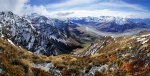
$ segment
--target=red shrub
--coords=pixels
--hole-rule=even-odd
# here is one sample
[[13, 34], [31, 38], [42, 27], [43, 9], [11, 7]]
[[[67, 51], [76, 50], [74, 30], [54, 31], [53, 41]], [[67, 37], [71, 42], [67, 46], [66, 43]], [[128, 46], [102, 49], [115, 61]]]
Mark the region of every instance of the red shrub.
[[60, 73], [62, 73], [62, 76], [72, 76], [70, 75], [75, 74], [75, 76], [79, 76], [79, 71], [78, 70], [70, 69], [66, 69], [68, 70], [64, 70]]
[[139, 59], [137, 59], [133, 61], [128, 63], [126, 66], [127, 71], [133, 73], [140, 71], [142, 68], [142, 66], [143, 68], [145, 64], [145, 60], [141, 59], [140, 57]]
[[92, 59], [90, 57], [86, 57], [83, 59], [86, 63], [87, 62]]
[[103, 58], [107, 55], [104, 54], [101, 54], [97, 57], [102, 58]]
[[33, 68], [31, 68], [32, 70], [34, 75], [37, 76], [51, 76], [50, 73], [45, 71], [38, 68], [31, 67]]

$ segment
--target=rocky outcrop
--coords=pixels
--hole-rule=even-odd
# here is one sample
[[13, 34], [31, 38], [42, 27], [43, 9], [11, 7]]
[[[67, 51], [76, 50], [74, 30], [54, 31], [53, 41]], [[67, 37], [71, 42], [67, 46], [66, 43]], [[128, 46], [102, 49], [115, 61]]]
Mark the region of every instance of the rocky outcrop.
[[58, 20], [59, 19], [50, 19], [46, 17], [42, 16], [35, 16], [31, 17], [32, 15], [27, 17], [23, 17], [16, 15], [11, 12], [0, 12], [0, 32], [2, 36], [4, 36], [5, 39], [10, 39], [13, 43], [35, 53], [47, 55], [56, 55], [64, 53], [70, 53], [71, 51], [72, 50], [80, 46], [73, 43], [72, 42], [67, 35], [67, 32], [66, 32], [68, 24], [66, 22]]

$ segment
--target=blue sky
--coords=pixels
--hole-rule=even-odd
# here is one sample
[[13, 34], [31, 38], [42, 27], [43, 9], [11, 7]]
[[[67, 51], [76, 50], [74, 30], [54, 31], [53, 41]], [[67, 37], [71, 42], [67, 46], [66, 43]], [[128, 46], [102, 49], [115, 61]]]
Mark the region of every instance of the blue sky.
[[[48, 6], [49, 4], [49, 7], [46, 8], [50, 11], [59, 10], [64, 10], [79, 9], [92, 10], [96, 10], [109, 9], [123, 11], [149, 11], [150, 9], [149, 10], [150, 6], [150, 0], [82, 0], [84, 1], [80, 0], [30, 0], [28, 4], [31, 4], [32, 6], [36, 5], [34, 6], [41, 6], [39, 5]], [[51, 8], [50, 6], [55, 6], [55, 4], [57, 8]], [[69, 3], [73, 5], [66, 5], [64, 4], [67, 4], [68, 1], [68, 3], [71, 2]], [[61, 5], [62, 3], [62, 7]], [[57, 6], [58, 4], [58, 8]], [[122, 4], [124, 5], [121, 5]]]
[[33, 0], [30, 0], [29, 4], [33, 5], [37, 5], [38, 6], [43, 5], [54, 4], [64, 2], [66, 0], [35, 0], [37, 1]]
[[150, 18], [150, 0], [12, 0], [0, 0], [0, 11], [3, 10], [7, 10], [12, 11], [17, 14], [23, 15], [24, 14], [37, 13], [39, 14], [48, 16], [53, 17], [77, 17], [94, 16], [119, 16], [123, 17], [140, 18]]

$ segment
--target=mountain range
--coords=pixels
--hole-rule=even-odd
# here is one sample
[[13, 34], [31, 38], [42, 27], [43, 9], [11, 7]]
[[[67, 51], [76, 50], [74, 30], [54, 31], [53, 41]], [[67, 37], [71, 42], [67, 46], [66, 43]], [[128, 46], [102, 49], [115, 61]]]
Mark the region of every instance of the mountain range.
[[[114, 33], [121, 33], [123, 36], [123, 33], [129, 30], [131, 30], [138, 31], [133, 29], [145, 29], [149, 28], [149, 25], [145, 23], [141, 22], [132, 22], [133, 20], [132, 21], [128, 19], [119, 17], [104, 16], [98, 17], [92, 17], [74, 18], [70, 18], [63, 20], [62, 20], [51, 18], [34, 13], [30, 15], [23, 16], [19, 16], [10, 12], [0, 12], [0, 25], [1, 31], [0, 29], [1, 35], [6, 39], [8, 39], [12, 41], [13, 43], [30, 51], [39, 54], [43, 54], [48, 56], [51, 55], [57, 55], [65, 53], [71, 53], [73, 49], [80, 48], [84, 47], [79, 44], [84, 44], [85, 46], [87, 42], [88, 43], [87, 45], [95, 40], [101, 33], [99, 32], [105, 32], [105, 34]], [[140, 30], [138, 33], [141, 32]], [[93, 33], [94, 31], [94, 35]]]
[[150, 19], [131, 19], [119, 17], [107, 16], [102, 16], [98, 17], [89, 17], [75, 18], [77, 17], [73, 18], [70, 18], [68, 19], [74, 23], [76, 23], [80, 26], [83, 25], [81, 26], [91, 27], [89, 28], [97, 31], [105, 32], [120, 33], [126, 32], [126, 31], [135, 29], [140, 28], [140, 29], [143, 28], [148, 28], [150, 27], [149, 25], [149, 21]]
[[57, 19], [50, 19], [44, 16], [31, 16], [21, 17], [12, 13], [13, 12], [0, 12], [0, 18], [1, 36], [2, 36], [6, 39], [8, 39], [12, 41], [15, 44], [26, 49], [38, 54], [51, 55], [57, 55], [61, 53], [68, 53], [72, 50], [78, 47], [80, 47], [79, 45], [72, 43], [75, 41], [70, 37], [68, 37], [67, 32], [68, 34], [67, 30], [68, 24], [64, 22]]
[[72, 75], [77, 76], [100, 76], [98, 75], [107, 76], [111, 76], [109, 75], [116, 76], [140, 76], [138, 75], [145, 76], [149, 76], [150, 74], [150, 68], [149, 70], [150, 64], [149, 60], [150, 54], [150, 34], [148, 33], [144, 33], [132, 36], [120, 37], [109, 36], [101, 37], [99, 38], [88, 47], [84, 49], [78, 49], [71, 54], [64, 54], [56, 56], [47, 56], [33, 53], [26, 50], [21, 47], [17, 46], [10, 41], [0, 37], [0, 75], [3, 76], [13, 76], [17, 75], [20, 76], [69, 76], [67, 75], [72, 76]]
[[0, 12], [0, 76], [100, 76], [98, 75], [107, 76], [140, 76], [138, 75], [145, 76], [150, 76], [150, 64], [149, 60], [150, 54], [150, 32], [149, 19], [133, 19], [117, 17], [108, 16], [94, 17], [83, 17], [79, 18], [75, 17], [62, 20], [48, 17], [44, 16], [34, 13], [30, 15], [20, 16], [9, 11], [10, 12]]

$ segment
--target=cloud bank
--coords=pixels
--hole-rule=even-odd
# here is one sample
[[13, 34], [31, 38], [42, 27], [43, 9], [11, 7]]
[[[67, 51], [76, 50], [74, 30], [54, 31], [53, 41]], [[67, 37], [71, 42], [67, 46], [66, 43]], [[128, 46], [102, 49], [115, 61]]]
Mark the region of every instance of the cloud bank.
[[80, 17], [95, 16], [93, 17], [102, 16], [118, 16], [132, 18], [150, 18], [150, 12], [146, 10], [146, 7], [136, 4], [131, 4], [124, 2], [122, 1], [124, 0], [66, 0], [62, 2], [50, 4], [37, 6], [38, 5], [32, 5], [30, 4], [30, 0], [0, 0], [0, 11], [11, 11], [15, 13], [15, 14], [24, 15], [33, 13], [37, 13], [43, 15], [55, 18], [59, 18], [74, 17]]

